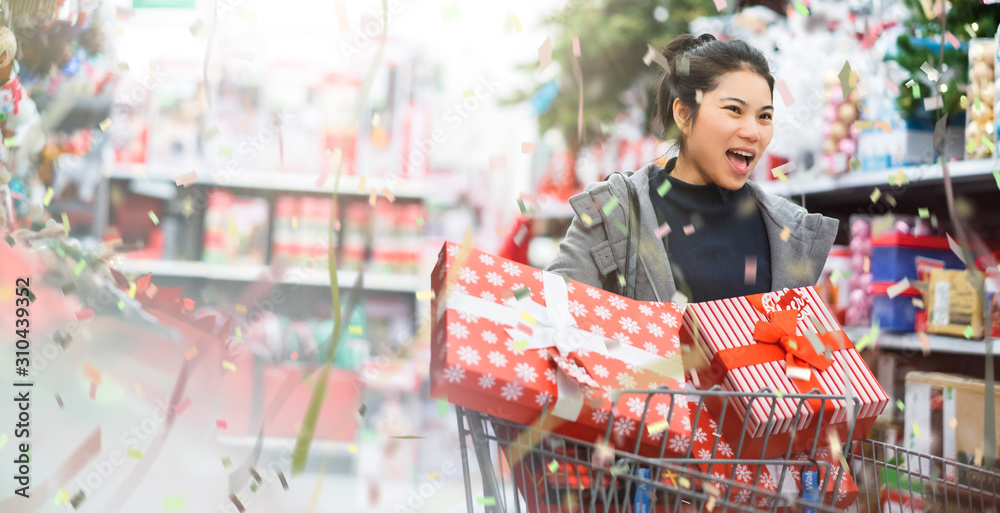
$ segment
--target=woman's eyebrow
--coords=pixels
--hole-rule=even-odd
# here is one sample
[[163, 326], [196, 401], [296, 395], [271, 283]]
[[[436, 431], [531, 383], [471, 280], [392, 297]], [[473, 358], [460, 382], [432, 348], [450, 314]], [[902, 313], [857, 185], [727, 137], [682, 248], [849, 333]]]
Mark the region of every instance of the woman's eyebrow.
[[[721, 98], [722, 101], [732, 101], [738, 103], [747, 109], [750, 105], [745, 101], [739, 98], [731, 97], [727, 97], [725, 98]], [[766, 105], [760, 109], [761, 111], [766, 110], [773, 110], [773, 105]]]

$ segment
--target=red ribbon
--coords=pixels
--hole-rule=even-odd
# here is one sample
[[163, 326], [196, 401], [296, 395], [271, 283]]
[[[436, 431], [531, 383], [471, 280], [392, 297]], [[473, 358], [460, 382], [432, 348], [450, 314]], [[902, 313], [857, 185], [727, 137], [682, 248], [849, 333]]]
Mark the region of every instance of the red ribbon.
[[[807, 338], [795, 334], [797, 319], [799, 314], [798, 310], [782, 310], [770, 313], [770, 320], [756, 322], [753, 337], [758, 344], [721, 350], [713, 357], [713, 364], [722, 364], [726, 370], [731, 370], [781, 360], [786, 360], [786, 369], [792, 367], [807, 367], [810, 371], [810, 377], [804, 380], [788, 376], [800, 391], [806, 393], [814, 388], [824, 393], [824, 389], [816, 377], [816, 373], [828, 369], [832, 362], [826, 359], [824, 354], [818, 353]], [[833, 350], [854, 347], [841, 329], [816, 335], [825, 347]], [[830, 413], [835, 407], [831, 401], [827, 401], [824, 409], [819, 399], [808, 399], [809, 403], [815, 412], [823, 409]]]

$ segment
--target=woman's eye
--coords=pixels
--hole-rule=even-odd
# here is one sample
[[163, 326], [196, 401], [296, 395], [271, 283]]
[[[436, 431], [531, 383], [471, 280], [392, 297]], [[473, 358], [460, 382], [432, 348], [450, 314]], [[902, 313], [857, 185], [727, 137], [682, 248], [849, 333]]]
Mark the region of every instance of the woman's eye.
[[770, 120], [772, 119], [772, 115], [768, 113], [769, 114], [762, 114], [761, 118], [762, 117], [764, 119]]
[[740, 111], [738, 107], [734, 106], [727, 106], [725, 108], [730, 110], [738, 114], [740, 113]]

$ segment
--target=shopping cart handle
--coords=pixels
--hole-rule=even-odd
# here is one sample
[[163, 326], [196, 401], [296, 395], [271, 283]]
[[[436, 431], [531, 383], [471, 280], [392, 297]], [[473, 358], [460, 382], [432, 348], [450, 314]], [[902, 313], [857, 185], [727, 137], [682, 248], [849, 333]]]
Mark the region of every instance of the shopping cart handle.
[[483, 497], [494, 497], [494, 505], [488, 505], [484, 506], [486, 513], [505, 513], [503, 505], [505, 498], [500, 496], [497, 487], [496, 477], [489, 451], [489, 440], [486, 435], [481, 414], [475, 410], [467, 409], [465, 411], [468, 418], [468, 424], [472, 437], [472, 441], [483, 482]]

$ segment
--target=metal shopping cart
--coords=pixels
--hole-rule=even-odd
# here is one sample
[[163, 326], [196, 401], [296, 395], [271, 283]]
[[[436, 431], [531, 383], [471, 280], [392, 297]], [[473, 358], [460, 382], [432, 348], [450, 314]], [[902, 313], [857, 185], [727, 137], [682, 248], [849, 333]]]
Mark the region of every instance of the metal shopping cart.
[[[608, 420], [604, 439], [592, 443], [550, 433], [536, 427], [521, 425], [456, 405], [468, 512], [498, 513], [540, 513], [587, 512], [620, 513], [726, 511], [832, 512], [836, 511], [922, 513], [941, 512], [1000, 511], [1000, 474], [871, 440], [843, 443], [839, 465], [816, 457], [830, 447], [816, 432], [810, 450], [793, 456], [790, 444], [783, 457], [768, 459], [721, 459], [719, 451], [722, 438], [716, 435], [709, 458], [693, 458], [691, 444], [683, 458], [669, 457], [664, 436], [657, 457], [639, 455], [639, 447], [610, 449], [614, 414]], [[798, 405], [792, 425], [797, 425], [807, 401], [818, 400], [823, 407], [827, 401], [844, 401], [855, 406], [855, 419], [861, 402], [845, 396], [821, 395], [817, 393], [776, 395], [767, 390], [752, 394], [732, 392], [716, 387], [707, 391], [681, 390], [621, 390], [610, 397], [615, 405], [622, 394], [647, 394], [647, 408], [655, 394], [668, 394], [688, 400], [696, 427], [706, 398], [723, 404], [719, 425], [726, 414], [735, 415], [733, 406], [740, 401], [749, 408], [760, 402], [770, 413], [764, 436], [773, 432], [777, 399], [792, 399]], [[820, 493], [803, 499], [795, 487], [781, 486], [787, 475], [808, 468], [818, 472], [818, 490], [840, 490], [846, 464], [858, 488], [858, 498], [849, 507], [835, 506], [835, 494]], [[778, 471], [769, 487], [759, 484], [763, 467]], [[743, 419], [743, 430], [734, 455], [741, 455], [747, 432], [747, 420]], [[477, 467], [483, 487], [472, 481]], [[647, 429], [645, 411], [638, 428]], [[550, 476], [558, 476], [554, 487], [549, 487]], [[728, 475], [714, 470], [728, 468]], [[537, 425], [544, 425], [545, 412]], [[751, 480], [747, 469], [755, 469]]]

